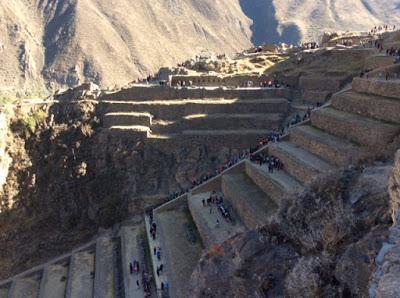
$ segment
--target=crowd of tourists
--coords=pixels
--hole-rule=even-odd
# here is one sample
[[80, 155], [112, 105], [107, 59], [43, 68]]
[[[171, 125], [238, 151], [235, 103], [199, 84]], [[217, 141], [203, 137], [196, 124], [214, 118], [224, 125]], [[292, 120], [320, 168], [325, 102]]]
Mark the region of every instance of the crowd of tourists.
[[[209, 207], [210, 213], [211, 214], [213, 210], [213, 207], [216, 206], [218, 210], [223, 217], [225, 219], [228, 221], [232, 221], [232, 219], [228, 209], [224, 204], [224, 198], [222, 194], [217, 194], [217, 192], [213, 191], [210, 196], [206, 199], [202, 199], [202, 205], [205, 209]], [[219, 225], [219, 221], [217, 218], [217, 223], [216, 221], [217, 226]]]
[[137, 289], [143, 288], [145, 298], [150, 297], [151, 297], [151, 285], [153, 278], [152, 274], [149, 273], [144, 270], [144, 268], [141, 272], [140, 263], [136, 260], [132, 260], [134, 261], [129, 263], [129, 269], [130, 275], [134, 275], [136, 276], [140, 274], [141, 274], [141, 279], [136, 279], [136, 285]]
[[302, 49], [307, 50], [312, 49], [316, 49], [320, 48], [320, 45], [316, 42], [306, 42], [308, 43], [303, 43], [302, 45]]
[[375, 27], [371, 29], [370, 34], [374, 35], [382, 33], [391, 31], [395, 31], [396, 29], [396, 25], [390, 26], [392, 25], [381, 25], [379, 26], [375, 26]]
[[[196, 187], [206, 182], [245, 159], [250, 159], [253, 154], [270, 143], [276, 143], [280, 141], [281, 137], [287, 133], [290, 127], [297, 125], [301, 123], [310, 119], [312, 108], [309, 108], [302, 116], [298, 112], [288, 121], [287, 125], [283, 127], [278, 131], [269, 133], [266, 137], [260, 139], [257, 144], [252, 147], [248, 149], [242, 150], [240, 154], [235, 154], [229, 159], [227, 163], [223, 164], [218, 167], [213, 175], [204, 175], [197, 179], [193, 181], [190, 187], [186, 189], [181, 189], [169, 195], [168, 200], [173, 200], [189, 192]], [[313, 108], [317, 108], [321, 106], [321, 103], [317, 103]]]
[[[151, 209], [148, 214], [149, 218], [150, 232], [153, 241], [156, 240], [158, 231], [157, 229], [157, 225], [154, 219], [153, 211]], [[160, 246], [153, 246], [153, 257], [157, 259], [160, 263], [162, 259], [162, 251]], [[164, 293], [168, 293], [168, 284], [165, 280], [161, 282], [160, 286], [160, 290]], [[162, 262], [160, 265], [156, 267], [156, 273], [158, 277], [163, 274], [164, 270], [164, 265]]]
[[271, 80], [267, 81], [264, 81], [260, 82], [260, 87], [267, 88], [277, 88], [277, 89], [282, 87], [282, 84], [277, 80]]
[[266, 165], [268, 169], [269, 172], [272, 173], [276, 170], [277, 171], [279, 171], [283, 169], [283, 165], [282, 161], [278, 158], [272, 155], [269, 155], [265, 153], [259, 153], [259, 154], [251, 156], [250, 160], [255, 163], [256, 163], [261, 166]]
[[345, 39], [341, 41], [341, 45], [348, 47], [352, 47], [353, 45], [353, 40], [351, 39]]

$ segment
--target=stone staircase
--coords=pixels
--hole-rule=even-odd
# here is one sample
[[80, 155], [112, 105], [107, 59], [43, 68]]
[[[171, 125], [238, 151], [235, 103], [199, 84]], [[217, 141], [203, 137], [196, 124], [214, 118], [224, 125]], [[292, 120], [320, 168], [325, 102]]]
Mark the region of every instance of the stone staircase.
[[[176, 245], [177, 241], [185, 239], [187, 232], [183, 230], [184, 223], [172, 224], [172, 218], [181, 218], [194, 224], [208, 253], [212, 253], [219, 244], [245, 229], [253, 229], [266, 223], [269, 217], [274, 214], [281, 200], [291, 199], [290, 195], [303, 191], [311, 181], [335, 171], [370, 160], [394, 153], [394, 148], [400, 145], [400, 95], [396, 97], [386, 97], [387, 91], [379, 83], [383, 84], [387, 82], [373, 82], [378, 85], [371, 91], [370, 82], [360, 83], [356, 81], [353, 89], [335, 94], [330, 104], [312, 112], [311, 121], [290, 129], [289, 135], [280, 142], [271, 144], [262, 150], [281, 159], [285, 169], [270, 173], [265, 165], [261, 166], [246, 160], [226, 171], [206, 184], [192, 190], [192, 192], [162, 206], [154, 210], [156, 219], [162, 215], [165, 219], [157, 221], [162, 233], [159, 245], [165, 250], [174, 249], [165, 260], [169, 275], [165, 277], [169, 285], [171, 297], [188, 297], [187, 286], [194, 267], [200, 257], [201, 245], [196, 247], [196, 253], [191, 255], [190, 265], [182, 271], [182, 265], [176, 265], [187, 258], [186, 252], [194, 245], [186, 240], [185, 248], [181, 247], [167, 248]], [[202, 201], [210, 196], [211, 190], [223, 193], [227, 205], [234, 217], [234, 222], [227, 221], [217, 212], [208, 206], [204, 207]]]
[[322, 104], [326, 102], [333, 94], [339, 91], [347, 84], [351, 81], [351, 76], [343, 74], [344, 75], [336, 74], [332, 74], [329, 76], [325, 75], [315, 76], [305, 76], [301, 77], [299, 83], [299, 87], [303, 101], [313, 104], [317, 104], [318, 103]]
[[121, 227], [120, 231], [115, 235], [110, 232], [106, 232], [93, 241], [67, 254], [0, 283], [0, 298], [29, 298], [33, 297], [46, 298], [69, 297], [73, 298], [90, 297], [104, 298], [121, 297], [143, 298], [144, 294], [142, 287], [137, 288], [136, 280], [141, 281], [141, 274], [130, 274], [129, 263], [138, 260], [143, 269], [145, 263], [144, 248], [144, 229], [135, 223], [127, 223]]

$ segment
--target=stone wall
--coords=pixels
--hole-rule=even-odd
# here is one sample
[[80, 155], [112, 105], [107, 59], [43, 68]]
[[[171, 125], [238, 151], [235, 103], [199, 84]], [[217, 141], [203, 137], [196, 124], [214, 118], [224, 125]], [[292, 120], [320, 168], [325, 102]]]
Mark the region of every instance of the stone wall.
[[400, 80], [394, 81], [396, 80], [387, 80], [389, 81], [383, 80], [374, 79], [354, 78], [352, 85], [352, 89], [356, 92], [367, 93], [389, 97], [400, 99]]
[[311, 114], [311, 120], [313, 124], [319, 128], [329, 132], [340, 138], [344, 138], [365, 146], [372, 150], [379, 156], [384, 156], [388, 153], [392, 154], [393, 147], [398, 143], [400, 133], [400, 129], [396, 126], [382, 122], [370, 121], [365, 121], [364, 118], [355, 117], [351, 114], [337, 113], [332, 109], [322, 109]]
[[372, 56], [367, 59], [366, 60], [365, 62], [364, 69], [374, 69], [379, 68], [386, 67], [394, 63], [394, 57], [387, 56], [381, 55], [383, 56], [378, 55], [380, 56]]
[[400, 161], [400, 150], [396, 152], [394, 168], [392, 175], [390, 179], [389, 186], [389, 191], [391, 198], [392, 219], [395, 225], [399, 223], [400, 215]]
[[287, 114], [288, 110], [288, 102], [283, 99], [274, 100], [250, 101], [242, 100], [238, 101], [216, 101], [208, 102], [194, 101], [181, 102], [177, 101], [166, 104], [160, 102], [149, 105], [144, 103], [139, 103], [135, 104], [123, 102], [106, 103], [100, 102], [96, 110], [99, 115], [112, 112], [143, 112], [150, 113], [154, 116], [154, 120], [158, 119], [169, 120], [175, 120], [188, 115], [205, 114], [215, 114], [228, 113], [235, 114], [278, 113]]
[[5, 112], [0, 111], [0, 191], [6, 180], [7, 176], [9, 167], [12, 161], [10, 156], [8, 155], [6, 151], [7, 143], [8, 127], [8, 123], [7, 116]]
[[307, 102], [309, 102], [315, 104], [319, 103], [323, 103], [328, 100], [332, 93], [331, 91], [327, 91], [311, 90], [304, 90], [302, 96], [303, 100]]
[[239, 152], [256, 144], [267, 135], [267, 131], [256, 134], [251, 134], [245, 131], [241, 134], [228, 134], [224, 135], [220, 134], [200, 135], [190, 135], [190, 130], [177, 135], [173, 135], [169, 138], [148, 138], [146, 142], [153, 145], [156, 147], [161, 148], [163, 153], [172, 154], [184, 148], [199, 146], [207, 146], [209, 153], [218, 152], [225, 148]]
[[340, 90], [346, 83], [351, 81], [351, 77], [328, 77], [324, 76], [320, 75], [322, 76], [303, 76], [300, 78], [299, 85], [300, 89], [305, 90], [310, 90], [327, 91], [336, 92]]
[[400, 64], [393, 64], [393, 65], [382, 67], [368, 73], [368, 78], [379, 78], [380, 74], [381, 75], [384, 77], [388, 74], [390, 79], [399, 78], [400, 78]]
[[198, 76], [182, 75], [176, 75], [171, 77], [171, 86], [175, 86], [181, 82], [184, 82], [187, 87], [190, 83], [195, 86], [218, 86], [241, 87], [249, 87], [248, 83], [251, 82], [251, 86], [255, 87], [259, 87], [263, 82], [273, 81], [273, 77], [269, 76], [260, 75], [237, 75], [229, 76], [207, 75]]
[[145, 100], [158, 100], [181, 99], [191, 99], [214, 98], [225, 98], [229, 99], [238, 98], [244, 99], [251, 98], [266, 98], [287, 97], [290, 95], [290, 91], [283, 88], [276, 89], [276, 88], [231, 89], [217, 88], [210, 89], [200, 88], [195, 88], [159, 86], [151, 86], [147, 87], [141, 86], [135, 86], [112, 93], [105, 93], [100, 96], [98, 100], [125, 100], [123, 101], [136, 100], [142, 101]]

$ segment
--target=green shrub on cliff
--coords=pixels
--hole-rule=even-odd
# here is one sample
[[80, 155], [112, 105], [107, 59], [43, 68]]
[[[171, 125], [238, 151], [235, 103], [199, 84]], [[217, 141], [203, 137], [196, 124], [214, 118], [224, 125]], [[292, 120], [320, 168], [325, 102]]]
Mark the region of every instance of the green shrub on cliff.
[[22, 120], [23, 125], [27, 128], [26, 129], [32, 133], [33, 133], [36, 131], [37, 125], [44, 122], [47, 116], [47, 114], [45, 111], [41, 110], [36, 110], [30, 114], [23, 117]]

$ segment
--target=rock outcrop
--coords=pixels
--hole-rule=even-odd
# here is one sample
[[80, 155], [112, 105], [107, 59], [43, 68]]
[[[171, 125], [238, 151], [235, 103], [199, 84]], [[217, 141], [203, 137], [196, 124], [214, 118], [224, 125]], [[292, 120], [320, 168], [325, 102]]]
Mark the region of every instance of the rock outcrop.
[[399, 277], [400, 273], [400, 225], [399, 221], [400, 217], [399, 213], [400, 199], [400, 151], [398, 151], [395, 158], [395, 164], [389, 185], [389, 191], [391, 199], [391, 205], [393, 224], [392, 228], [390, 230], [390, 236], [385, 244], [382, 248], [376, 261], [379, 267], [376, 273], [376, 282], [371, 289], [371, 294], [376, 297], [396, 297], [400, 296], [400, 281]]
[[334, 294], [364, 296], [368, 294], [368, 287], [375, 270], [375, 258], [387, 236], [390, 223], [389, 198], [387, 188], [391, 167], [377, 166], [360, 171], [352, 170], [340, 176], [331, 177], [314, 185], [311, 190], [281, 205], [279, 214], [264, 227], [256, 231], [251, 231], [235, 237], [220, 245], [212, 247], [201, 259], [191, 278], [192, 291], [195, 297], [274, 297], [278, 296], [293, 297], [322, 297]]

